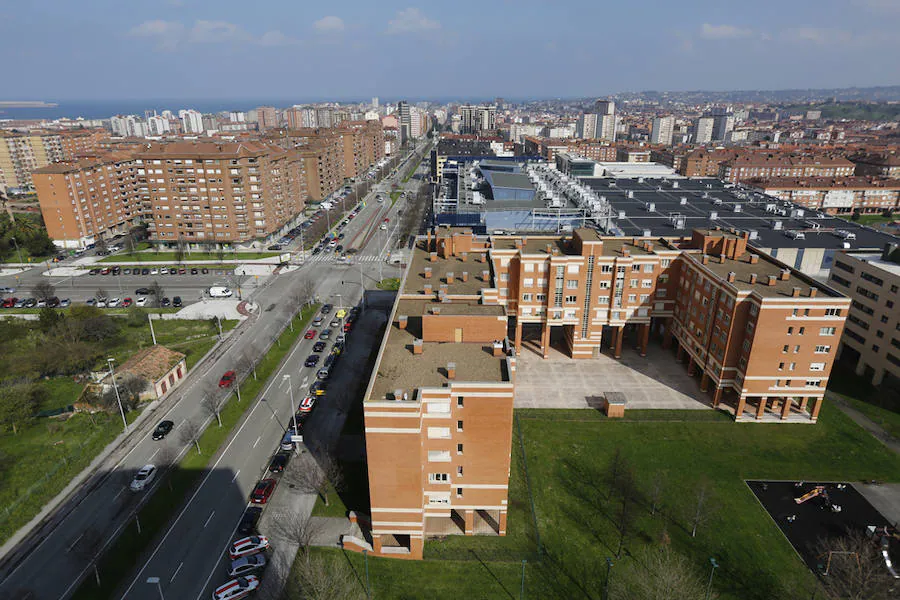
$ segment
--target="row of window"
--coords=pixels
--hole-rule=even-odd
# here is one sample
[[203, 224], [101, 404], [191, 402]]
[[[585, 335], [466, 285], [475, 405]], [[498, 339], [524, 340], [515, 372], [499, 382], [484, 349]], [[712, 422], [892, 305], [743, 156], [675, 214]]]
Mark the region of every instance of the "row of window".
[[[825, 363], [821, 362], [815, 362], [810, 364], [809, 369], [811, 371], [823, 371], [825, 367]], [[796, 368], [797, 362], [791, 362], [787, 364], [787, 371], [794, 371]], [[780, 362], [778, 368], [779, 371], [784, 371], [786, 367], [786, 362]]]

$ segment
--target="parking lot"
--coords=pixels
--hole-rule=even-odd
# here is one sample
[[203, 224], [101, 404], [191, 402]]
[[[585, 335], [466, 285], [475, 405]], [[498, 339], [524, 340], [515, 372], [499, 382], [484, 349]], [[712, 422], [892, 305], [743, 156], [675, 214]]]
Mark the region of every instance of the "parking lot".
[[558, 341], [553, 339], [549, 359], [544, 360], [533, 343], [525, 343], [519, 356], [516, 375], [515, 408], [581, 408], [596, 407], [596, 401], [609, 392], [620, 392], [625, 396], [626, 409], [710, 409], [709, 400], [701, 393], [697, 382], [688, 376], [685, 367], [676, 361], [673, 353], [652, 342], [649, 346], [647, 356], [642, 358], [638, 352], [630, 348], [623, 348], [621, 359], [614, 359], [605, 347], [603, 354], [596, 358], [575, 360], [568, 357]]

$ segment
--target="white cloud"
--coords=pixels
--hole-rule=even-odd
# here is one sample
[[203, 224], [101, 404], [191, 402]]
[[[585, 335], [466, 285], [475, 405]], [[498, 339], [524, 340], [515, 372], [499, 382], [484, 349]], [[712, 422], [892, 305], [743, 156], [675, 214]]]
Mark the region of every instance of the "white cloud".
[[251, 41], [253, 37], [237, 25], [223, 21], [217, 21], [197, 20], [190, 32], [189, 39], [191, 42], [202, 43], [216, 43], [239, 42]]
[[312, 23], [314, 27], [318, 32], [325, 33], [342, 32], [345, 28], [345, 24], [343, 20], [336, 16], [326, 16]]
[[399, 34], [414, 33], [440, 29], [441, 25], [438, 21], [426, 17], [418, 8], [410, 7], [397, 13], [396, 17], [388, 22], [387, 34]]
[[740, 28], [733, 25], [724, 24], [720, 25], [716, 25], [706, 23], [702, 24], [700, 34], [702, 38], [713, 40], [731, 39], [744, 38], [753, 35], [753, 32], [749, 29]]
[[285, 46], [298, 44], [299, 40], [286, 35], [280, 31], [276, 30], [265, 32], [260, 38], [259, 41], [259, 45], [272, 47], [279, 46]]
[[150, 20], [142, 23], [132, 28], [127, 35], [131, 37], [138, 37], [151, 38], [156, 40], [158, 50], [169, 52], [176, 50], [179, 43], [183, 36], [184, 30], [184, 25], [178, 22], [159, 20]]
[[822, 28], [804, 26], [784, 30], [781, 34], [782, 39], [788, 42], [797, 43], [809, 43], [818, 45], [833, 44], [847, 44], [853, 42], [854, 36], [850, 33], [846, 31], [836, 29]]

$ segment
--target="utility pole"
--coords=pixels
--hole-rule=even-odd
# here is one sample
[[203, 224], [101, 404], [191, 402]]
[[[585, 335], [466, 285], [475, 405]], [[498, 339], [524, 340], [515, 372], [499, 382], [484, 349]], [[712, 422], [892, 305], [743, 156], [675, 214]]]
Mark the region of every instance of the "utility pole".
[[108, 358], [107, 360], [111, 378], [115, 392], [115, 394], [122, 418], [123, 420], [124, 430], [127, 434], [128, 429], [128, 425], [126, 417], [123, 408], [116, 381], [113, 366], [113, 362], [116, 360], [112, 358]]
[[152, 322], [151, 314], [148, 312], [147, 314], [152, 340], [154, 346], [158, 344], [156, 340]]

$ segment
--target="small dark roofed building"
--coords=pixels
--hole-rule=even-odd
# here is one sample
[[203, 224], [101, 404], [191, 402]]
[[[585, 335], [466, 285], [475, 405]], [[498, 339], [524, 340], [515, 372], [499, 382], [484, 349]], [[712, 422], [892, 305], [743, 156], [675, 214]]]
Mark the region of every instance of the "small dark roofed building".
[[528, 176], [523, 174], [481, 169], [485, 181], [490, 187], [493, 200], [498, 201], [523, 201], [530, 202], [534, 200], [535, 194], [535, 189]]

